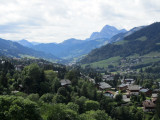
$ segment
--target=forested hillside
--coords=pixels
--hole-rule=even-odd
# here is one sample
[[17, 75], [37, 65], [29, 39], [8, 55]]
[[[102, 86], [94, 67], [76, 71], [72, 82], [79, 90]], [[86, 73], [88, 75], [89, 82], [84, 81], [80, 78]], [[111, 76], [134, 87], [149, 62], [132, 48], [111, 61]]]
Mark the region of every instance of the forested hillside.
[[38, 58], [42, 58], [54, 61], [56, 61], [58, 58], [51, 54], [49, 54], [38, 51], [32, 49], [27, 47], [25, 47], [16, 42], [8, 41], [10, 40], [0, 39], [0, 54], [1, 56], [16, 57], [18, 58], [23, 57], [27, 57]]
[[158, 23], [154, 23], [126, 37], [125, 37], [123, 41], [116, 42], [113, 44], [108, 44], [100, 48], [94, 50], [85, 57], [81, 62], [84, 63], [89, 63], [98, 61], [110, 58], [111, 57], [119, 56], [121, 57], [125, 57], [136, 54], [143, 55], [147, 54], [151, 52], [159, 52], [160, 50], [160, 23], [156, 22]]

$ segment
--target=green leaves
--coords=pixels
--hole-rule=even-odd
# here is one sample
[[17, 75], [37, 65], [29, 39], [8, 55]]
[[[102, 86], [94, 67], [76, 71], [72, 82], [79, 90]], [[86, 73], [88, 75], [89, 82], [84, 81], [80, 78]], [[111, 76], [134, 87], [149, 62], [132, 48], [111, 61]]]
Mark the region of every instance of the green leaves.
[[27, 119], [31, 120], [35, 119], [33, 120], [39, 120], [41, 119], [40, 115], [38, 111], [39, 111], [37, 106], [36, 103], [30, 101], [30, 100], [22, 98], [23, 97], [7, 96], [0, 96], [0, 119], [7, 120], [23, 120]]

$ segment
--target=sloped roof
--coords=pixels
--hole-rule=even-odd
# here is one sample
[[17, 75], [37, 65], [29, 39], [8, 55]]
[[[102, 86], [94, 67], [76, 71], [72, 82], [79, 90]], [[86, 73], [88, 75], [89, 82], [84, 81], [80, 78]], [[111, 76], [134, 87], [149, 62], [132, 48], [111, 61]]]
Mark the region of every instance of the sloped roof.
[[127, 89], [132, 90], [140, 90], [140, 89], [139, 85], [131, 85], [127, 87], [129, 88]]
[[128, 78], [126, 79], [124, 80], [126, 81], [134, 81], [134, 79]]
[[122, 85], [118, 85], [118, 87], [124, 87], [128, 85], [125, 84], [120, 84]]
[[148, 87], [147, 89], [142, 89], [139, 91], [145, 93], [149, 91]]
[[158, 94], [152, 94], [152, 98], [157, 98], [158, 96]]
[[71, 84], [71, 81], [67, 79], [62, 79], [60, 82], [63, 87], [63, 85], [67, 85]]
[[146, 100], [143, 102], [143, 106], [148, 108], [152, 108], [156, 106], [155, 105], [152, 101], [148, 100]]
[[99, 85], [100, 88], [103, 89], [111, 88], [111, 87], [108, 83], [104, 82], [100, 82]]

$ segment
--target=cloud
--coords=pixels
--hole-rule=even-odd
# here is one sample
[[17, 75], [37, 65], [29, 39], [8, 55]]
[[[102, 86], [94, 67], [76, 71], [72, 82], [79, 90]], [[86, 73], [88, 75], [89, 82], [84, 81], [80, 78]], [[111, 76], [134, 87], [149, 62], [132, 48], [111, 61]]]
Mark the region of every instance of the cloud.
[[112, 25], [120, 29], [122, 28], [131, 29], [132, 27], [151, 24], [153, 22], [159, 21], [160, 19], [159, 12], [160, 14], [160, 4], [159, 0], [99, 0], [11, 0], [3, 1], [5, 0], [0, 0], [0, 37], [6, 39], [15, 40], [26, 39], [30, 41], [43, 42], [61, 42], [64, 40], [71, 38], [85, 39], [85, 38], [89, 37], [92, 32], [99, 31], [103, 26], [107, 24]]

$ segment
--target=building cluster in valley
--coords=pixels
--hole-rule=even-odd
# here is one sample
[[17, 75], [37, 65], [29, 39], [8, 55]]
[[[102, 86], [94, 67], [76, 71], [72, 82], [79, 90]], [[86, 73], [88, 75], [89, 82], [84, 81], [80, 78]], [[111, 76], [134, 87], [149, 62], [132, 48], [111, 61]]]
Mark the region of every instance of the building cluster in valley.
[[[160, 89], [157, 89], [151, 90], [147, 88], [144, 88], [140, 86], [135, 84], [135, 80], [130, 78], [123, 79], [121, 80], [121, 84], [119, 85], [115, 88], [112, 87], [109, 83], [109, 81], [113, 81], [114, 79], [113, 75], [103, 75], [102, 80], [102, 82], [96, 83], [95, 80], [87, 76], [86, 78], [91, 82], [95, 84], [99, 91], [103, 92], [104, 95], [109, 97], [111, 98], [115, 98], [117, 94], [121, 91], [122, 95], [122, 98], [125, 103], [126, 101], [126, 103], [131, 101], [131, 97], [132, 95], [137, 96], [141, 94], [143, 94], [149, 99], [147, 99], [143, 101], [142, 100], [142, 104], [141, 106], [143, 109], [143, 111], [147, 112], [151, 111], [155, 111], [156, 103], [155, 105], [159, 92], [160, 94]], [[160, 82], [159, 83], [160, 85]]]

